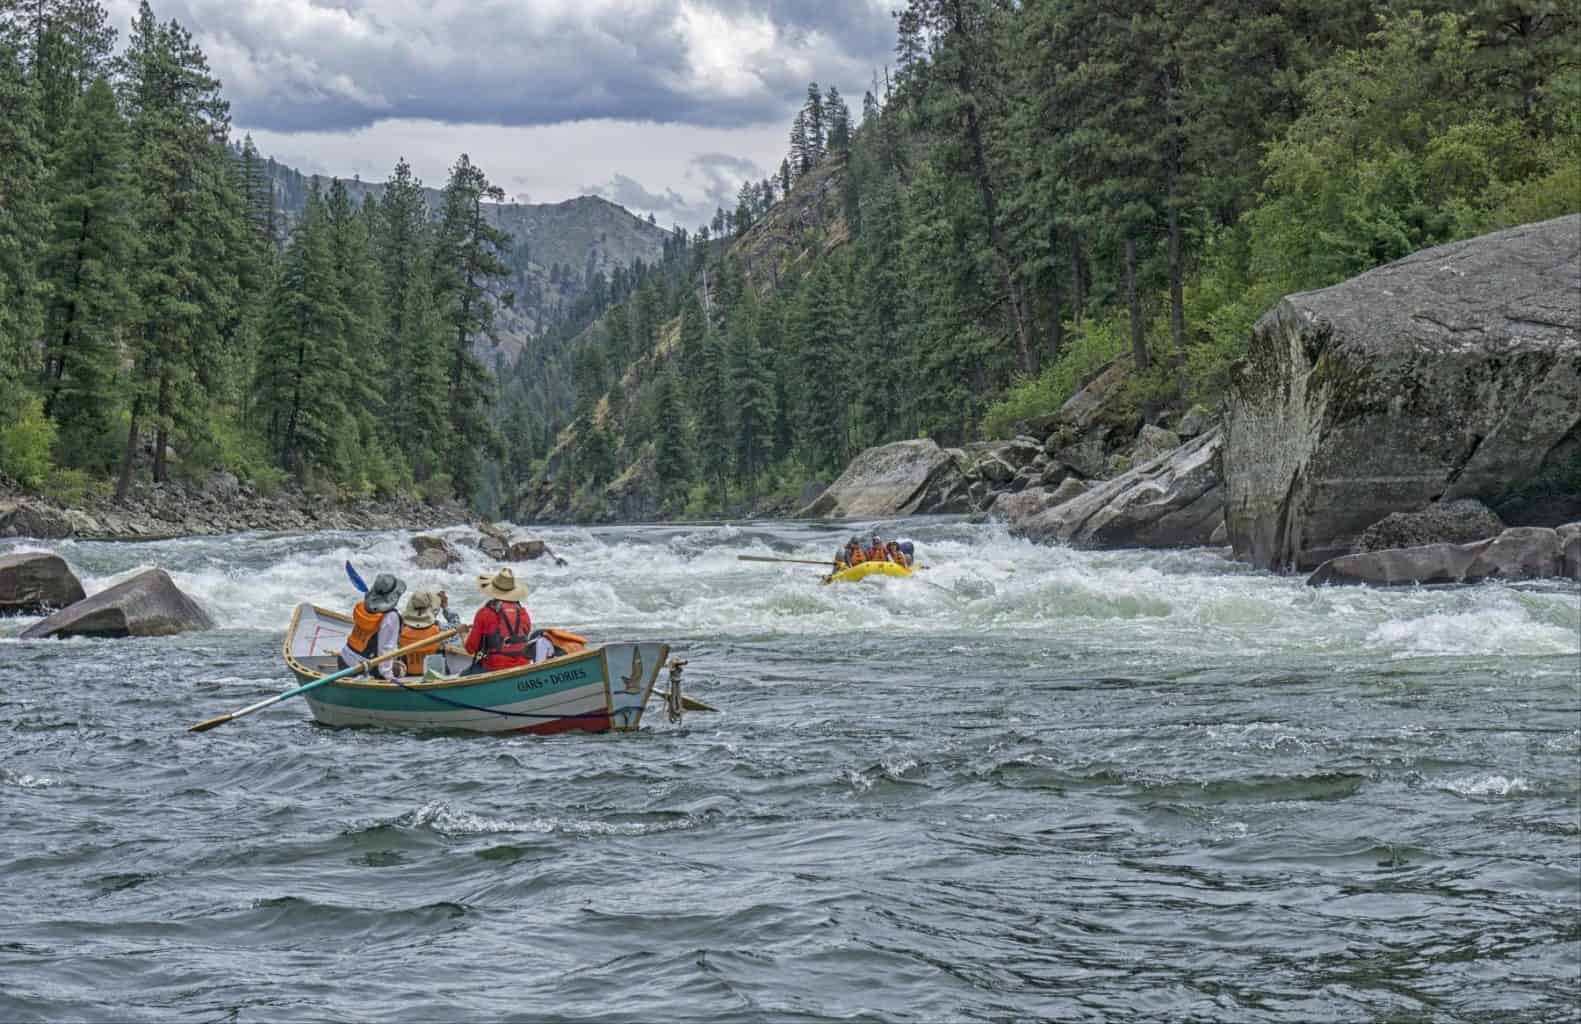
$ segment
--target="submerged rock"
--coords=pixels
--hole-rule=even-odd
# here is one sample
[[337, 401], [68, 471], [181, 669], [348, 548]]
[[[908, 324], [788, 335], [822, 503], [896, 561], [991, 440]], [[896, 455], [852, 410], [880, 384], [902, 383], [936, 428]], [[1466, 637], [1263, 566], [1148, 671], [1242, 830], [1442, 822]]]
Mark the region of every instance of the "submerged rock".
[[1223, 491], [1217, 462], [1223, 435], [1217, 429], [1165, 455], [1046, 510], [1011, 523], [1013, 532], [1039, 542], [1067, 542], [1081, 546], [1170, 548], [1206, 545], [1223, 516]]
[[1474, 499], [1461, 500], [1435, 504], [1420, 512], [1394, 513], [1367, 528], [1356, 543], [1352, 553], [1416, 547], [1439, 543], [1464, 544], [1497, 536], [1506, 528], [1504, 523], [1482, 503]]
[[1481, 497], [1514, 521], [1526, 522], [1519, 507], [1496, 499], [1581, 490], [1572, 478], [1581, 450], [1581, 235], [1581, 216], [1572, 215], [1422, 252], [1328, 289], [1285, 297], [1254, 329], [1247, 358], [1235, 371], [1225, 426], [1224, 469], [1228, 494], [1228, 531], [1237, 556], [1265, 569], [1308, 568], [1349, 551], [1362, 531], [1390, 514], [1465, 497]]
[[35, 615], [62, 608], [83, 600], [85, 593], [81, 584], [61, 557], [49, 552], [27, 552], [0, 557], [0, 615]]
[[935, 511], [924, 504], [925, 497], [954, 492], [960, 472], [954, 459], [931, 440], [910, 440], [868, 449], [855, 458], [841, 476], [813, 502], [799, 512], [802, 518], [877, 518]]
[[1425, 584], [1469, 583], [1492, 579], [1505, 580], [1541, 579], [1559, 576], [1565, 567], [1560, 535], [1556, 530], [1538, 527], [1516, 527], [1486, 540], [1465, 544], [1437, 544], [1348, 555], [1325, 562], [1307, 579], [1310, 586], [1333, 584], [1395, 586]]
[[165, 636], [213, 628], [214, 623], [200, 606], [177, 588], [168, 573], [161, 569], [152, 569], [76, 603], [32, 626], [21, 635], [23, 639], [59, 638], [76, 636], [95, 637]]

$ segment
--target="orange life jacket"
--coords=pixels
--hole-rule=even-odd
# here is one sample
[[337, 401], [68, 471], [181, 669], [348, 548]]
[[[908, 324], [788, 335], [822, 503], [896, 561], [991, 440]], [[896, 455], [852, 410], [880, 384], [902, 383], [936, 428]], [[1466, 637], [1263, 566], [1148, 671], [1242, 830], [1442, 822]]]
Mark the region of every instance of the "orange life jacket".
[[854, 566], [865, 562], [868, 560], [865, 552], [860, 547], [852, 550], [852, 554], [850, 560], [850, 564]]
[[371, 658], [376, 656], [377, 639], [380, 626], [385, 616], [394, 612], [378, 613], [370, 611], [366, 608], [365, 601], [359, 601], [352, 611], [353, 628], [345, 644], [345, 650], [359, 655], [363, 658]]
[[882, 544], [878, 544], [869, 549], [867, 553], [867, 561], [882, 562], [889, 560], [887, 554]]
[[578, 653], [586, 648], [588, 643], [586, 638], [562, 629], [549, 628], [542, 631], [543, 635], [547, 637], [556, 648], [563, 651], [568, 655]]
[[[407, 676], [422, 676], [425, 670], [425, 660], [429, 655], [438, 653], [441, 645], [436, 641], [402, 657]], [[436, 623], [425, 627], [410, 627], [403, 624], [400, 634], [399, 646], [403, 648], [439, 634], [441, 630]]]

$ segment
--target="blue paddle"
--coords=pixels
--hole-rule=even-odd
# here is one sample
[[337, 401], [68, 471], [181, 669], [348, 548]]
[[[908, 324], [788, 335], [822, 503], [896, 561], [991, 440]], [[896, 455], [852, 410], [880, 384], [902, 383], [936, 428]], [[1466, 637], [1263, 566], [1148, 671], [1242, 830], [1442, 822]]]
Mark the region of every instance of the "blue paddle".
[[345, 571], [353, 587], [360, 593], [366, 594], [370, 589], [348, 560], [345, 564]]

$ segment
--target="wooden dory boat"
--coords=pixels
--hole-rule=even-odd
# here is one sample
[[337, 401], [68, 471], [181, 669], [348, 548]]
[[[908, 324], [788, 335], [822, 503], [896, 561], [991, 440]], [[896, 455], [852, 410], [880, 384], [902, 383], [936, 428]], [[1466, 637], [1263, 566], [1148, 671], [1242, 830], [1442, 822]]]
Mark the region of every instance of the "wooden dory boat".
[[864, 562], [836, 572], [825, 578], [825, 583], [850, 582], [857, 582], [872, 576], [879, 575], [895, 577], [911, 577], [914, 573], [915, 569], [890, 562]]
[[[316, 721], [329, 726], [376, 726], [401, 729], [547, 734], [571, 731], [603, 732], [637, 730], [659, 672], [669, 659], [670, 647], [656, 643], [622, 643], [591, 647], [577, 653], [527, 666], [457, 678], [471, 663], [471, 657], [455, 646], [429, 658], [430, 670], [438, 670], [443, 661], [443, 678], [402, 680], [399, 684], [364, 676], [331, 683], [303, 695]], [[341, 668], [337, 656], [353, 626], [349, 616], [303, 603], [296, 608], [284, 642], [284, 662], [302, 683], [313, 682]]]

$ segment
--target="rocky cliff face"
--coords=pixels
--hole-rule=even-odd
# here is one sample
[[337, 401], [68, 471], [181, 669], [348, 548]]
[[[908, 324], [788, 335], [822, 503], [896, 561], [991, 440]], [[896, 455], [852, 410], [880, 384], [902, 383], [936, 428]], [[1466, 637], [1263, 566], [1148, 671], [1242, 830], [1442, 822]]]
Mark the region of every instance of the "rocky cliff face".
[[1359, 533], [1391, 513], [1418, 510], [1436, 501], [1472, 497], [1486, 501], [1512, 522], [1521, 523], [1543, 505], [1563, 519], [1566, 489], [1581, 486], [1581, 381], [1581, 216], [1569, 216], [1422, 252], [1328, 289], [1289, 296], [1259, 322], [1228, 402], [1223, 460], [1229, 537], [1238, 557], [1268, 569], [1306, 569], [1348, 552]]

